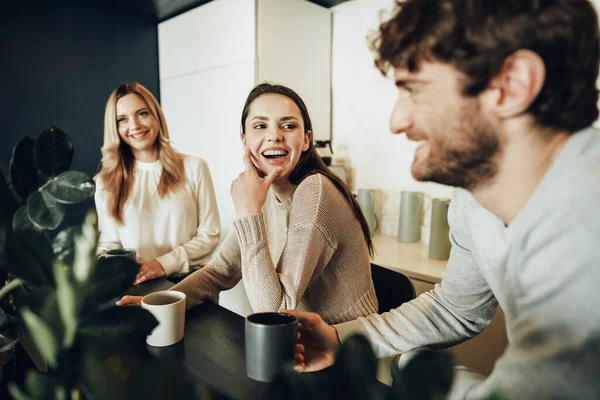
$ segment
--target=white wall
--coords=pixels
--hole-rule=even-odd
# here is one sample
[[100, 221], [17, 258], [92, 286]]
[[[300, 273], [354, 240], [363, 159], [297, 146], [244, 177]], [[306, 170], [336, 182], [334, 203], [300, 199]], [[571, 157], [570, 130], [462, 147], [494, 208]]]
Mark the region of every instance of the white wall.
[[377, 28], [379, 20], [379, 11], [383, 8], [389, 8], [393, 2], [389, 0], [352, 0], [332, 8], [333, 14], [332, 69], [332, 95], [333, 99], [332, 126], [332, 136], [335, 161], [341, 161], [350, 166], [352, 174], [351, 185], [353, 189], [364, 188], [375, 188], [381, 190], [381, 232], [386, 235], [396, 235], [398, 227], [400, 195], [400, 190], [420, 190], [433, 197], [450, 197], [452, 188], [436, 184], [416, 182], [409, 173], [416, 145], [408, 141], [404, 135], [392, 135], [389, 130], [389, 118], [396, 99], [397, 92], [391, 77], [384, 78], [373, 64], [373, 56], [369, 49], [366, 37], [369, 31]]

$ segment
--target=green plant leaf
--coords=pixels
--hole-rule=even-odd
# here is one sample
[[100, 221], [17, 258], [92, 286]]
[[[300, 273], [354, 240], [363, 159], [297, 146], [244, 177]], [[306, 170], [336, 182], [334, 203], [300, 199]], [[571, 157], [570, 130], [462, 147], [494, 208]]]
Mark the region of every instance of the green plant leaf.
[[97, 217], [95, 211], [89, 211], [86, 216], [80, 229], [74, 238], [74, 253], [72, 265], [73, 265], [73, 274], [76, 281], [83, 287], [89, 287], [88, 282], [96, 267], [97, 258], [96, 257], [96, 248], [99, 235], [97, 228]]
[[29, 396], [23, 391], [19, 388], [15, 382], [10, 382], [8, 385], [8, 389], [11, 396], [14, 400], [38, 400]]
[[23, 204], [16, 212], [13, 216], [12, 224], [12, 228], [15, 232], [19, 230], [22, 231], [31, 230], [41, 232], [45, 230], [31, 221], [27, 212], [27, 206]]
[[75, 235], [77, 234], [78, 228], [74, 227], [69, 227], [63, 230], [62, 230], [53, 238], [52, 243], [53, 252], [56, 258], [61, 261], [68, 265], [72, 265], [74, 252], [75, 240]]
[[17, 202], [13, 196], [9, 186], [7, 182], [6, 178], [4, 171], [0, 168], [0, 208], [8, 212], [13, 213], [17, 210], [18, 206]]
[[35, 142], [34, 150], [35, 158], [38, 166], [43, 173], [48, 176], [53, 177], [68, 170], [71, 165], [74, 151], [72, 142], [69, 136], [59, 128], [52, 126], [41, 133]]
[[0, 328], [0, 354], [7, 351], [11, 351], [14, 347], [20, 340], [20, 335], [14, 337], [9, 335], [13, 333], [13, 330], [5, 332], [5, 328]]
[[[21, 278], [16, 278], [11, 281], [0, 289], [0, 299], [1, 299], [6, 295], [16, 288], [23, 284], [24, 282]], [[2, 312], [1, 308], [0, 312]]]
[[48, 230], [56, 229], [64, 219], [65, 211], [64, 207], [50, 196], [41, 191], [37, 191], [29, 196], [27, 203], [27, 212], [30, 220], [35, 224]]
[[11, 350], [14, 346], [20, 339], [22, 330], [22, 327], [18, 318], [14, 316], [7, 314], [0, 310], [0, 352], [5, 352]]
[[[4, 219], [0, 221], [0, 271], [5, 263], [5, 250], [8, 237], [12, 232], [10, 219]], [[4, 282], [1, 279], [0, 282]]]
[[449, 353], [440, 351], [432, 351], [428, 349], [415, 350], [407, 363], [400, 369], [397, 362], [392, 363], [391, 369], [392, 379], [392, 392], [395, 398], [418, 399], [445, 399], [452, 383], [453, 375], [453, 368], [452, 357]]
[[50, 195], [58, 202], [68, 204], [73, 204], [85, 200], [94, 194], [95, 188], [94, 182], [92, 180], [87, 174], [77, 171], [66, 171], [52, 179], [44, 186], [43, 191]]
[[75, 338], [77, 327], [79, 297], [72, 280], [69, 267], [60, 261], [54, 261], [54, 275], [57, 285], [56, 289], [58, 306], [60, 314], [64, 327], [64, 334], [62, 343], [63, 347], [68, 348], [71, 346]]
[[49, 327], [44, 320], [34, 313], [27, 307], [21, 307], [21, 315], [25, 326], [37, 349], [45, 358], [48, 362], [48, 365], [53, 368], [56, 366], [56, 360], [59, 350], [59, 342], [53, 331]]
[[39, 187], [37, 180], [36, 166], [34, 156], [34, 140], [27, 136], [23, 138], [15, 145], [11, 159], [10, 166], [10, 174], [12, 185], [19, 195], [25, 198]]
[[374, 388], [376, 383], [377, 365], [378, 361], [367, 338], [362, 335], [358, 334], [352, 336], [345, 341], [342, 345], [335, 364], [332, 368], [337, 376], [335, 379], [341, 382], [346, 382], [340, 388], [339, 398], [349, 398], [362, 399], [375, 398]]
[[17, 231], [9, 236], [6, 248], [6, 267], [9, 272], [22, 279], [34, 286], [55, 286], [52, 268], [53, 257], [52, 250], [49, 239], [41, 233], [32, 231]]
[[103, 338], [109, 340], [112, 338], [117, 339], [126, 336], [138, 336], [142, 340], [151, 333], [154, 328], [158, 325], [156, 318], [147, 310], [140, 307], [119, 307], [115, 306], [95, 314], [81, 321], [79, 333], [88, 337]]
[[93, 304], [98, 304], [113, 300], [122, 295], [135, 279], [140, 266], [136, 263], [124, 257], [110, 257], [112, 258], [101, 259], [97, 262], [90, 279], [89, 278], [90, 290], [87, 299], [88, 305]]
[[41, 400], [50, 400], [54, 399], [55, 389], [59, 386], [57, 381], [49, 374], [43, 374], [34, 370], [29, 370], [25, 376], [24, 383], [25, 389], [31, 397]]
[[60, 313], [57, 296], [57, 292], [55, 288], [36, 287], [24, 295], [20, 296], [19, 295], [15, 296], [15, 301], [17, 304], [17, 309], [27, 308], [44, 320], [54, 334], [56, 338], [64, 338], [65, 327], [61, 318], [60, 317]]

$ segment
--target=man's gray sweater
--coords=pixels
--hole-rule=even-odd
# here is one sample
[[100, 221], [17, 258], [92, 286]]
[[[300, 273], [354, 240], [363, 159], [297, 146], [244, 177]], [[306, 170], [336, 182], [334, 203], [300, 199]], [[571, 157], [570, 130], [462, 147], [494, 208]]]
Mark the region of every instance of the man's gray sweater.
[[497, 394], [504, 398], [600, 398], [600, 132], [593, 127], [574, 134], [569, 139], [525, 206], [508, 227], [464, 190], [455, 191], [448, 215], [451, 232], [452, 251], [442, 282], [434, 289], [388, 313], [371, 316], [335, 326], [341, 338], [358, 331], [368, 336], [379, 356], [387, 356], [426, 346], [447, 347], [475, 336], [488, 325], [499, 304], [505, 312], [509, 345], [489, 377], [470, 391], [466, 398], [484, 398]]

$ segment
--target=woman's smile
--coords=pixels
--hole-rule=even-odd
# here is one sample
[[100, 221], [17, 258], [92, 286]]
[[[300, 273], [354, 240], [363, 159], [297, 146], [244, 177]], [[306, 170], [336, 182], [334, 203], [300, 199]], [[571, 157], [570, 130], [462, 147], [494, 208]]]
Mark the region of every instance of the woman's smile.
[[279, 166], [283, 164], [287, 161], [289, 153], [286, 149], [269, 149], [262, 152], [261, 154], [264, 160], [270, 165], [275, 166]]

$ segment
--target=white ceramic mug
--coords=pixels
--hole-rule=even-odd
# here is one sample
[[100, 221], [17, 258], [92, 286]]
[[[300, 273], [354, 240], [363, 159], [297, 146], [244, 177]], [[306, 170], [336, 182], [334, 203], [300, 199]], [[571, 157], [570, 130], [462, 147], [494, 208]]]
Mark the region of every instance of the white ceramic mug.
[[158, 324], [146, 340], [147, 344], [157, 347], [169, 346], [178, 342], [184, 337], [186, 297], [184, 293], [177, 291], [160, 291], [146, 295], [142, 299], [142, 307], [150, 311], [158, 321]]

